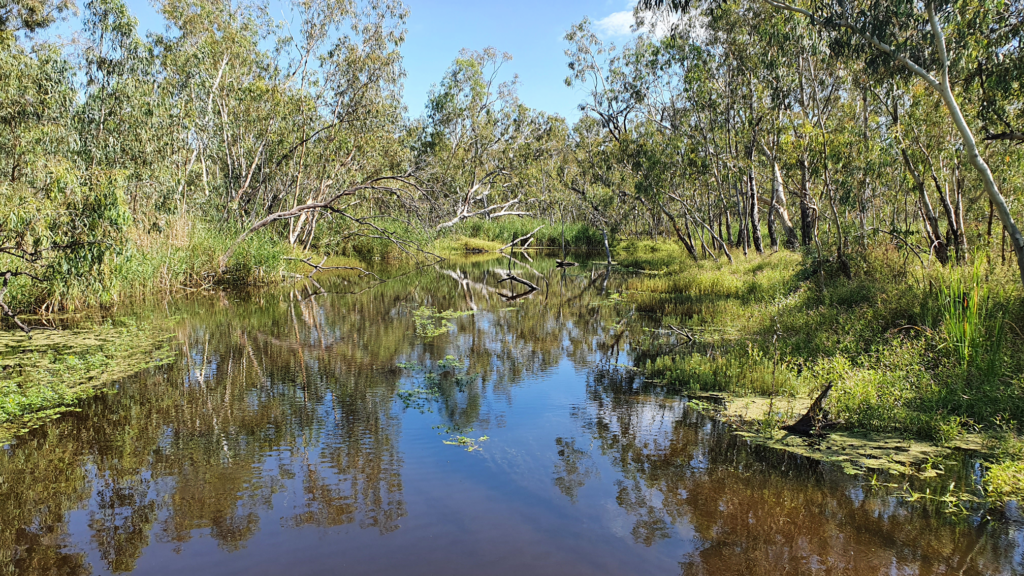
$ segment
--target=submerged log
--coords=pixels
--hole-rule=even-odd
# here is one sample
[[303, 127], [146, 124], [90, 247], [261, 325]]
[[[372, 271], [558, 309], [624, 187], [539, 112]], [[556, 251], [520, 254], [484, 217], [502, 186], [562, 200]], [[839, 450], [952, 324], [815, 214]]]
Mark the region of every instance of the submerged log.
[[780, 427], [782, 430], [802, 435], [820, 435], [822, 431], [836, 427], [840, 422], [826, 420], [826, 415], [823, 407], [825, 399], [835, 384], [829, 384], [822, 391], [811, 405], [805, 414], [794, 423]]
[[499, 296], [506, 302], [512, 302], [529, 297], [538, 292], [538, 289], [529, 289], [524, 292], [517, 294], [513, 293], [507, 294], [502, 292], [498, 292]]
[[498, 281], [499, 284], [508, 281], [512, 281], [524, 285], [532, 291], [539, 290], [539, 287], [532, 283], [526, 280], [520, 278], [510, 273]]

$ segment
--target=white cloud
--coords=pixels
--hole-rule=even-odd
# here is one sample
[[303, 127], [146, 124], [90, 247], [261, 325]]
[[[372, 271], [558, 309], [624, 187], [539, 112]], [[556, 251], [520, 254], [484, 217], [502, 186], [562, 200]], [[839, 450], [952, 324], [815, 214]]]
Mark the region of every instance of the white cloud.
[[607, 38], [613, 38], [617, 37], [628, 36], [632, 34], [631, 28], [634, 23], [633, 10], [627, 10], [613, 13], [601, 19], [594, 22], [595, 30], [600, 37]]
[[[613, 13], [594, 22], [594, 29], [598, 36], [604, 39], [611, 39], [627, 37], [645, 33], [660, 39], [673, 32], [682, 33], [694, 41], [701, 42], [705, 39], [706, 33], [705, 17], [697, 13], [688, 14], [681, 16], [670, 11], [650, 12], [641, 14], [639, 30], [634, 31], [633, 28], [637, 23], [632, 9]], [[631, 1], [630, 6], [635, 5], [635, 1]]]

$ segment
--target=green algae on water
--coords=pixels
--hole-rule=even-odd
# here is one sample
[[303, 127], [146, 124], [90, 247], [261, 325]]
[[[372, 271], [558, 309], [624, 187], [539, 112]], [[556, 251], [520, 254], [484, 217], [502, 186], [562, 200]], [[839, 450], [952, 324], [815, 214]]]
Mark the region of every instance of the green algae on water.
[[[847, 431], [836, 431], [820, 437], [807, 437], [785, 432], [778, 428], [778, 424], [793, 421], [805, 413], [811, 403], [810, 398], [782, 397], [741, 396], [726, 394], [710, 394], [697, 397], [695, 407], [704, 412], [714, 412], [715, 416], [737, 427], [737, 434], [755, 443], [783, 450], [813, 459], [837, 464], [847, 473], [853, 474], [878, 471], [923, 477], [937, 476], [940, 471], [931, 465], [951, 455], [952, 447], [969, 447], [977, 444], [970, 439], [966, 443], [941, 446], [934, 443], [875, 432]], [[769, 421], [773, 426], [764, 426]]]
[[154, 326], [122, 321], [119, 325], [101, 324], [93, 327], [34, 333], [31, 339], [22, 333], [0, 332], [0, 441], [6, 441], [14, 436], [75, 409], [75, 404], [82, 399], [109, 390], [120, 380], [146, 368], [165, 362], [169, 357], [166, 337]]

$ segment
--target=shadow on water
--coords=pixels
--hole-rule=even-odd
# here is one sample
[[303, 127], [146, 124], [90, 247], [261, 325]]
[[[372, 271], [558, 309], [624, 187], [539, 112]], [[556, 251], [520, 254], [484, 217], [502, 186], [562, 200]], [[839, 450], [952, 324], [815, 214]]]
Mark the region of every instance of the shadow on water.
[[[847, 475], [835, 466], [752, 444], [641, 379], [629, 369], [630, 341], [658, 319], [633, 313], [613, 296], [622, 280], [601, 265], [556, 270], [553, 258], [534, 254], [533, 261], [479, 258], [410, 271], [387, 283], [341, 275], [252, 295], [220, 294], [174, 304], [178, 360], [123, 381], [117, 393], [87, 400], [80, 411], [31, 431], [0, 452], [0, 574], [182, 573], [320, 574], [1021, 574], [1024, 543], [1017, 524], [984, 520], [981, 512], [950, 517], [928, 501], [909, 502], [867, 478]], [[422, 308], [469, 313], [447, 315], [451, 330], [430, 338], [417, 333], [416, 312]], [[976, 483], [976, 474], [967, 461], [947, 465], [947, 473], [919, 490]], [[538, 288], [533, 292], [500, 281], [510, 268]]]

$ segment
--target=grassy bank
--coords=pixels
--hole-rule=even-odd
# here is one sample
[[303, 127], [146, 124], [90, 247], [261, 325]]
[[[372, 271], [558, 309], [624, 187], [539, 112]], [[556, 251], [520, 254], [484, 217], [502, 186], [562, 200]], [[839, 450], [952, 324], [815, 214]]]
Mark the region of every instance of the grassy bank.
[[[37, 272], [39, 280], [16, 276], [4, 300], [16, 311], [40, 317], [21, 317], [29, 326], [54, 325], [62, 328], [56, 331], [33, 331], [31, 340], [5, 318], [0, 334], [0, 439], [6, 439], [18, 431], [71, 409], [79, 400], [101, 392], [158, 360], [166, 344], [158, 325], [123, 319], [123, 311], [113, 321], [97, 319], [109, 315], [108, 306], [134, 304], [217, 285], [255, 286], [279, 283], [297, 273], [309, 273], [311, 267], [291, 258], [310, 257], [273, 234], [256, 234], [240, 246], [231, 259], [225, 274], [215, 275], [220, 259], [241, 233], [233, 227], [182, 218], [171, 219], [165, 228], [148, 232], [132, 228], [117, 251], [107, 257], [102, 267], [81, 276], [48, 269]], [[357, 261], [335, 256], [327, 265], [360, 265]], [[17, 267], [17, 263], [0, 258], [0, 269]]]
[[1016, 327], [1024, 325], [1024, 306], [1011, 269], [989, 265], [983, 256], [965, 268], [907, 267], [902, 257], [885, 247], [862, 252], [852, 262], [852, 280], [827, 265], [820, 269], [796, 252], [736, 258], [736, 263], [692, 262], [681, 249], [669, 244], [623, 243], [616, 258], [624, 266], [645, 271], [631, 279], [625, 297], [641, 312], [662, 315], [667, 323], [693, 335], [694, 341], [674, 348], [663, 338], [649, 338], [640, 361], [649, 376], [686, 393], [714, 391], [769, 396], [813, 397], [828, 384], [835, 384], [825, 406], [845, 430], [892, 434], [950, 444], [967, 434], [982, 432], [990, 441], [992, 491], [999, 499], [1024, 495], [1021, 468], [1016, 462], [1024, 453], [1016, 440], [1024, 420], [1024, 339]]
[[[242, 243], [232, 255], [225, 274], [218, 274], [219, 260], [241, 235], [241, 230], [234, 226], [184, 218], [173, 218], [161, 230], [143, 231], [133, 227], [115, 252], [108, 256], [101, 268], [82, 275], [65, 274], [58, 270], [37, 271], [40, 281], [18, 276], [11, 280], [11, 289], [4, 299], [13, 309], [26, 313], [78, 312], [123, 303], [133, 302], [214, 286], [259, 286], [276, 284], [296, 273], [309, 273], [313, 269], [296, 259], [310, 258], [319, 263], [320, 257], [290, 244], [274, 233], [255, 234]], [[331, 256], [328, 266], [360, 266], [374, 257], [371, 249], [364, 259], [340, 254]], [[0, 256], [0, 270], [7, 268], [17, 269], [20, 264]], [[350, 247], [346, 254], [354, 253]]]

